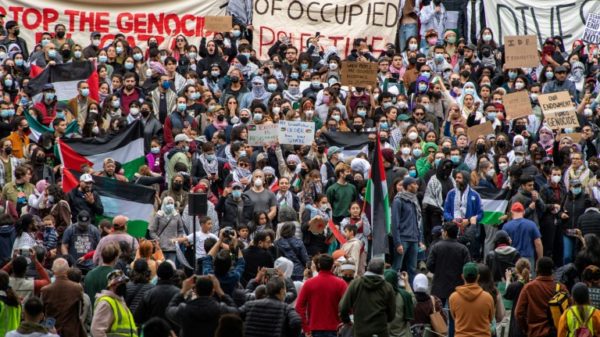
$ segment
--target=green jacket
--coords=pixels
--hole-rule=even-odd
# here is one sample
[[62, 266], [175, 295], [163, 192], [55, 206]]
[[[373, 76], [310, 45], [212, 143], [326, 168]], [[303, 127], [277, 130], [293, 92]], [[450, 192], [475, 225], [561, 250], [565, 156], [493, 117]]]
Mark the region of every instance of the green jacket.
[[354, 321], [353, 328], [354, 336], [367, 336], [378, 335], [378, 337], [389, 337], [388, 324], [394, 320], [396, 313], [396, 294], [391, 285], [384, 280], [382, 276], [377, 275], [367, 272], [364, 277], [356, 279], [351, 282], [346, 292], [339, 305], [340, 316], [342, 321], [346, 323], [350, 322], [350, 313], [352, 312], [354, 316]]

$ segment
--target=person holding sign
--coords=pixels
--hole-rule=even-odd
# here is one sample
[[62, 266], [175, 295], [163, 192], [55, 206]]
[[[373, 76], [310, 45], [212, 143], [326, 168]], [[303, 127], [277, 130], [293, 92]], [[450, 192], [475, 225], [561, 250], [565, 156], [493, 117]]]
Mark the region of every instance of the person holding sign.
[[554, 79], [546, 83], [543, 88], [542, 93], [546, 94], [549, 93], [554, 93], [564, 91], [568, 91], [573, 101], [576, 102], [578, 101], [578, 96], [575, 84], [571, 81], [567, 79], [567, 68], [563, 66], [559, 66], [554, 69]]

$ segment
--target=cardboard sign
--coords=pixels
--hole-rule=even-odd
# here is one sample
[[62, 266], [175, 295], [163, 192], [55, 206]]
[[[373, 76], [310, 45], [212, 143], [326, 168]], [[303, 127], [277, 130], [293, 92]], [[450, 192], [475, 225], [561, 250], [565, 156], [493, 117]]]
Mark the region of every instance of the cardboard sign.
[[570, 128], [574, 128], [579, 127], [579, 123], [576, 112], [576, 109], [573, 105], [570, 95], [568, 91], [564, 91], [562, 92], [540, 95], [538, 99], [544, 115], [544, 120], [551, 129]]
[[205, 30], [215, 32], [229, 32], [232, 28], [232, 16], [205, 16]]
[[522, 68], [538, 67], [540, 59], [537, 48], [537, 39], [535, 35], [529, 35], [525, 36], [504, 36], [505, 58], [505, 63], [507, 68]]
[[345, 61], [342, 62], [341, 75], [341, 81], [344, 85], [353, 86], [363, 87], [376, 84], [377, 80], [378, 64], [369, 62], [357, 62]]
[[278, 138], [280, 144], [301, 145], [312, 145], [314, 140], [315, 130], [315, 122], [289, 121], [279, 121], [279, 134]]
[[574, 144], [580, 142], [582, 138], [582, 134], [580, 133], [569, 133], [565, 134], [560, 134], [558, 135], [558, 139], [559, 141], [563, 139], [561, 138], [569, 137], [572, 139]]
[[467, 129], [467, 135], [470, 141], [474, 141], [477, 137], [481, 135], [486, 136], [489, 134], [493, 134], [494, 130], [491, 122], [485, 122], [487, 123], [472, 126]]
[[266, 144], [270, 144], [274, 143], [278, 141], [278, 132], [279, 128], [278, 124], [272, 124], [250, 125], [248, 127], [248, 145], [253, 146], [262, 146]]
[[587, 43], [596, 44], [600, 43], [600, 13], [593, 13], [589, 12], [586, 22], [586, 25], [583, 37], [583, 41]]
[[504, 96], [502, 101], [505, 108], [506, 114], [506, 119], [511, 120], [518, 118], [527, 116], [532, 114], [532, 108], [529, 96], [526, 91], [520, 91], [514, 93], [508, 94]]

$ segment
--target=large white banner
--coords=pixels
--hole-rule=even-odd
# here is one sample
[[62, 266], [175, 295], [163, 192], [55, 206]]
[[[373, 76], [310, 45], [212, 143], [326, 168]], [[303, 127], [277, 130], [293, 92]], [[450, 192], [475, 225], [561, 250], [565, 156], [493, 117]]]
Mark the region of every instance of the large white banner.
[[39, 42], [42, 33], [46, 31], [53, 33], [55, 25], [61, 23], [66, 26], [67, 36], [83, 46], [90, 45], [90, 32], [100, 32], [102, 36], [102, 46], [111, 41], [118, 32], [126, 36], [129, 44], [133, 46], [138, 45], [146, 47], [148, 38], [156, 36], [161, 47], [170, 47], [174, 44], [175, 36], [182, 34], [187, 38], [190, 43], [197, 45], [201, 38], [208, 33], [204, 29], [204, 16], [212, 16], [225, 15], [225, 8], [227, 0], [168, 0], [1, 0], [0, 5], [0, 13], [7, 15], [4, 21], [13, 20], [17, 21], [20, 27], [20, 36], [26, 40], [31, 50], [34, 45]]
[[600, 1], [592, 0], [545, 0], [541, 1], [521, 0], [486, 0], [484, 3], [486, 20], [488, 25], [494, 31], [495, 41], [503, 41], [503, 37], [509, 35], [537, 35], [540, 48], [543, 44], [544, 39], [548, 37], [561, 36], [567, 49], [571, 48], [573, 42], [583, 37], [587, 18], [589, 13], [600, 13]]
[[320, 33], [320, 43], [323, 48], [332, 45], [337, 47], [341, 54], [342, 58], [350, 53], [354, 38], [366, 38], [368, 44], [372, 45], [376, 56], [385, 48], [385, 44], [389, 42], [394, 43], [396, 33], [399, 11], [399, 0], [332, 0], [325, 2], [306, 0], [254, 0], [253, 23], [255, 34], [253, 41], [257, 56], [261, 59], [268, 59], [268, 50], [283, 36], [288, 36], [290, 43], [302, 51], [306, 47], [307, 39]]

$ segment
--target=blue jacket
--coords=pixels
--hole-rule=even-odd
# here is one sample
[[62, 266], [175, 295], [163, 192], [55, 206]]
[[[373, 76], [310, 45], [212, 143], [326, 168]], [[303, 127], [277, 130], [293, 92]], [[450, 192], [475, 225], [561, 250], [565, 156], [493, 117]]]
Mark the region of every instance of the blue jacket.
[[578, 97], [576, 88], [575, 84], [571, 81], [565, 78], [565, 82], [559, 84], [558, 81], [554, 80], [548, 82], [544, 85], [543, 90], [543, 94], [560, 92], [561, 91], [568, 91], [570, 95], [575, 100], [573, 101], [578, 102]]
[[393, 200], [392, 209], [392, 231], [394, 242], [394, 246], [396, 247], [402, 243], [400, 242], [419, 242], [420, 236], [419, 221], [420, 217], [414, 203], [398, 194]]
[[297, 280], [302, 278], [304, 270], [306, 263], [310, 261], [308, 255], [306, 248], [303, 242], [295, 237], [290, 237], [288, 238], [281, 238], [277, 240], [274, 244], [278, 251], [279, 255], [284, 257], [288, 259], [293, 262], [294, 266], [293, 268], [292, 279]]
[[[477, 216], [477, 222], [480, 222], [483, 217], [483, 211], [482, 202], [480, 196], [475, 190], [469, 189], [468, 200], [466, 214], [465, 218], [470, 218], [473, 216]], [[444, 206], [444, 221], [450, 221], [454, 220], [454, 200], [456, 193], [456, 189], [452, 189], [447, 195]]]

